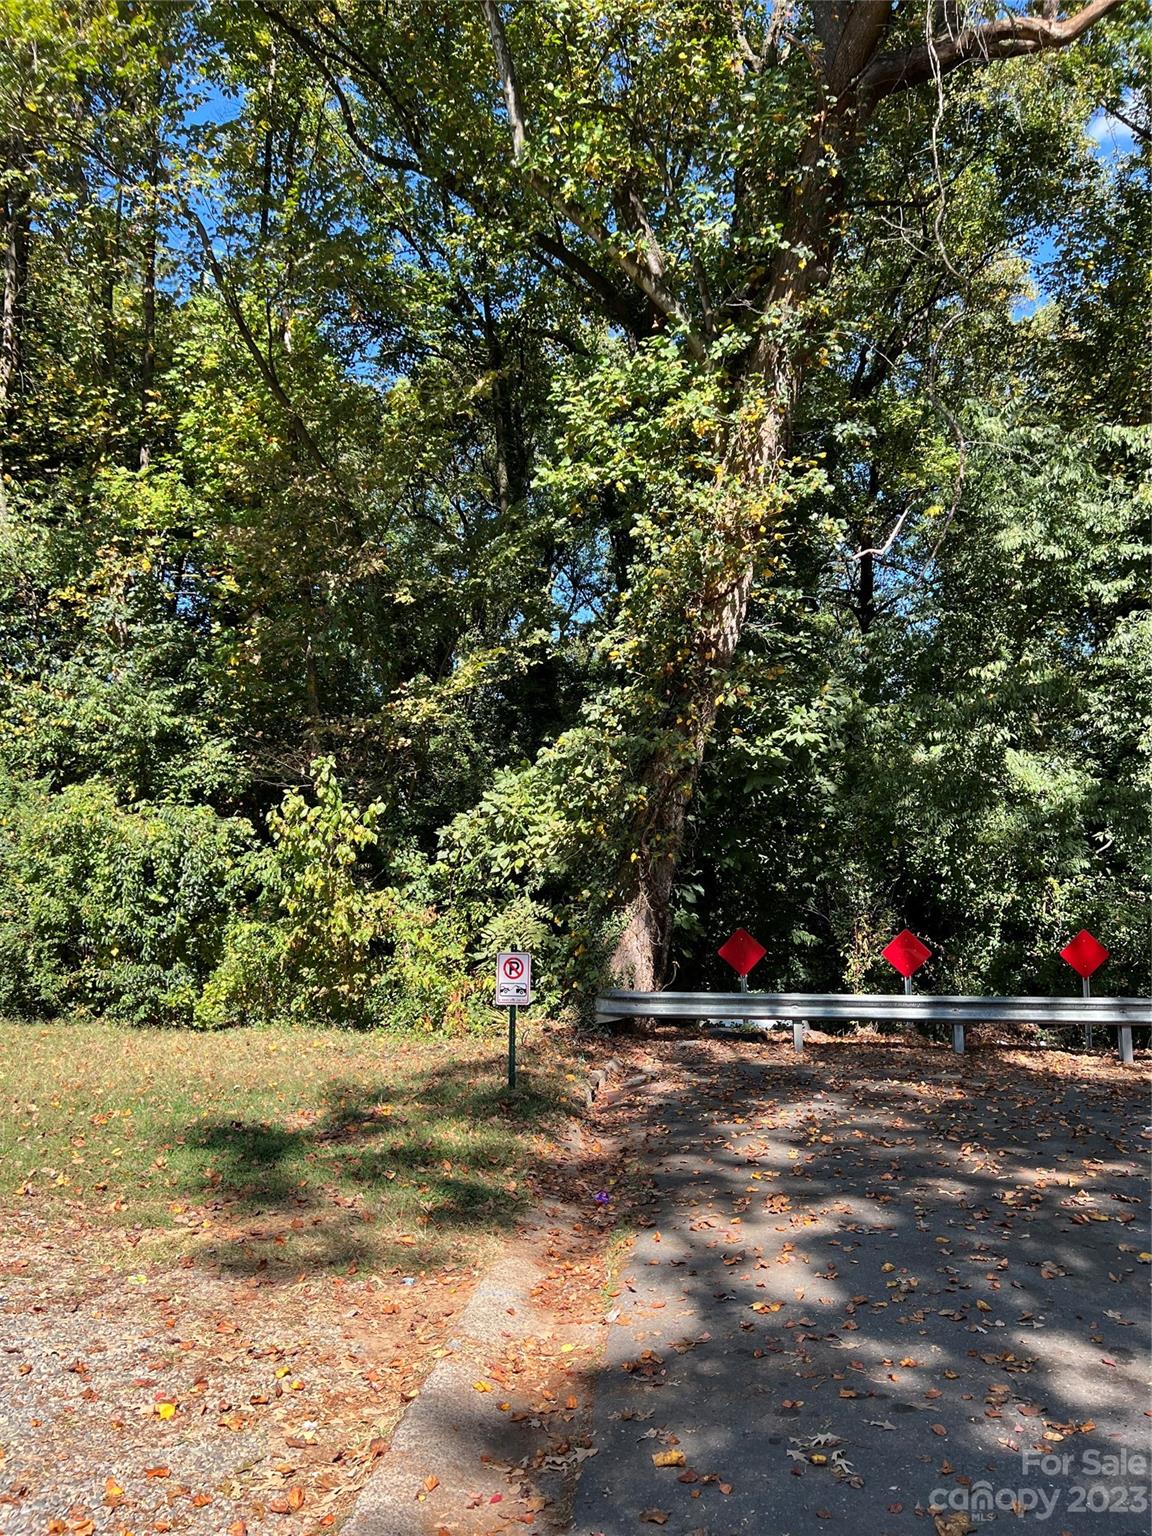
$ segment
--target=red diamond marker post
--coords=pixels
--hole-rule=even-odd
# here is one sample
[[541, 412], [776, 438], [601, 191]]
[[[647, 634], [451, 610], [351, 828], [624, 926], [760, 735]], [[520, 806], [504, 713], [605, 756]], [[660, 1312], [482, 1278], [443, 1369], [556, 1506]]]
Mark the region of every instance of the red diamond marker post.
[[1109, 956], [1110, 951], [1087, 930], [1083, 928], [1060, 952], [1061, 956], [1086, 982]]
[[[1087, 998], [1091, 996], [1090, 978], [1109, 956], [1110, 951], [1087, 930], [1083, 928], [1060, 952], [1061, 958], [1081, 976], [1083, 997]], [[1090, 1050], [1093, 1043], [1092, 1025], [1088, 1023], [1085, 1029], [1085, 1044]]]
[[931, 956], [932, 952], [916, 935], [906, 928], [889, 942], [882, 951], [882, 955], [904, 978], [906, 993], [911, 993], [911, 977]]
[[717, 951], [719, 957], [735, 970], [740, 979], [742, 992], [747, 990], [747, 975], [766, 954], [765, 948], [751, 935], [745, 929], [739, 928], [730, 937]]

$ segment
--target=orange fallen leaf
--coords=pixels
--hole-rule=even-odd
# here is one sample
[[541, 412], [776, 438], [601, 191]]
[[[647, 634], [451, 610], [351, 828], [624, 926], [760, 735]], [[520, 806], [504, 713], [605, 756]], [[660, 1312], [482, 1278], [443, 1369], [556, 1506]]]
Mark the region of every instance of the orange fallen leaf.
[[435, 1475], [429, 1475], [424, 1479], [423, 1486], [426, 1492], [433, 1492], [440, 1484], [440, 1479]]
[[111, 1477], [107, 1477], [104, 1492], [104, 1502], [110, 1507], [115, 1508], [124, 1496], [124, 1489]]

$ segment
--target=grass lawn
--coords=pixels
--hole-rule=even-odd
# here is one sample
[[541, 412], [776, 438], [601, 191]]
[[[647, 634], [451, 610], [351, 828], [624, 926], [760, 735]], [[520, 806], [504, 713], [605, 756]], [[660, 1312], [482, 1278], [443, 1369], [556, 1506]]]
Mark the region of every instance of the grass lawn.
[[519, 1089], [506, 1091], [504, 1041], [322, 1033], [129, 1031], [96, 1024], [0, 1024], [0, 1414], [0, 1532], [69, 1532], [81, 1536], [139, 1536], [142, 1531], [248, 1536], [258, 1529], [326, 1533], [339, 1524], [436, 1359], [454, 1350], [454, 1328], [480, 1270], [501, 1241], [514, 1244], [517, 1217], [569, 1173], [560, 1139], [578, 1102], [578, 1063], [565, 1037], [531, 1026], [524, 1032]]
[[124, 1030], [103, 1025], [2, 1023], [0, 1027], [0, 1200], [42, 1218], [80, 1216], [91, 1229], [124, 1232], [127, 1246], [172, 1256], [192, 1254], [244, 1268], [273, 1260], [278, 1266], [360, 1268], [441, 1264], [474, 1257], [477, 1243], [506, 1224], [527, 1196], [526, 1177], [540, 1160], [540, 1138], [560, 1125], [575, 1103], [574, 1065], [559, 1036], [531, 1028], [522, 1055], [521, 1087], [507, 1092], [502, 1040], [346, 1034], [329, 1031], [198, 1033]]

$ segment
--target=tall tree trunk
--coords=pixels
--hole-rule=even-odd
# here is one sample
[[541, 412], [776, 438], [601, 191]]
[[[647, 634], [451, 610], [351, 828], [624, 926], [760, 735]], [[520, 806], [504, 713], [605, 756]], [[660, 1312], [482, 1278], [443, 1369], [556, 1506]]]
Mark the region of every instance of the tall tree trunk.
[[774, 351], [757, 356], [744, 380], [768, 391], [774, 405], [752, 424], [737, 428], [725, 458], [726, 481], [736, 488], [731, 498], [720, 503], [717, 513], [726, 556], [723, 568], [705, 576], [694, 610], [700, 615], [690, 639], [690, 659], [683, 669], [656, 750], [643, 777], [644, 805], [633, 832], [629, 865], [631, 879], [622, 931], [609, 966], [615, 983], [638, 990], [656, 990], [668, 983], [677, 873], [684, 850], [689, 808], [719, 712], [719, 699], [741, 640], [756, 572], [758, 535], [745, 510], [748, 493], [765, 491], [777, 481], [786, 452], [798, 376], [797, 364], [786, 353]]
[[142, 334], [139, 381], [139, 468], [147, 467], [151, 456], [151, 431], [153, 415], [152, 393], [156, 370], [157, 264], [160, 210], [159, 192], [164, 164], [161, 137], [164, 101], [168, 83], [167, 70], [159, 69], [154, 83], [149, 124], [150, 136], [143, 193], [144, 239], [142, 258]]
[[[0, 448], [0, 516], [6, 511], [5, 466], [4, 448], [14, 410], [22, 357], [23, 330], [30, 236], [30, 215], [27, 197], [14, 177], [11, 186], [0, 202], [0, 285]], [[4, 156], [8, 165], [23, 164], [24, 156]]]
[[156, 325], [157, 235], [158, 209], [156, 191], [159, 157], [157, 152], [150, 161], [149, 190], [147, 202], [141, 297], [142, 329], [139, 387], [139, 437], [138, 464], [143, 469], [149, 464], [151, 454], [152, 393], [156, 367]]

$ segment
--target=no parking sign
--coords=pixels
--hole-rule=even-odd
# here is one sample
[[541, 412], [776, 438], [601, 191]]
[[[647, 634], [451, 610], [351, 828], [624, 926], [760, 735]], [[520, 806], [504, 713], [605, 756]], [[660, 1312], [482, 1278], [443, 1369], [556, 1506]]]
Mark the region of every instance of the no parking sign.
[[495, 1006], [500, 1007], [527, 1007], [531, 1000], [531, 954], [524, 952], [500, 952], [497, 957], [496, 972], [496, 989]]

